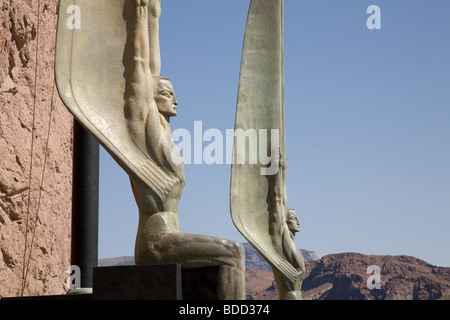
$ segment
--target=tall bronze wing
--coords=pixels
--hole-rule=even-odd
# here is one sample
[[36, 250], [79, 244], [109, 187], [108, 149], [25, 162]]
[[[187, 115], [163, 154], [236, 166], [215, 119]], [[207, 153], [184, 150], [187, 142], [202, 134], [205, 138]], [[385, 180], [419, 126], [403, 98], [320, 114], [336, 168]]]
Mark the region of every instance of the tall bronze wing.
[[129, 175], [140, 178], [163, 199], [170, 190], [170, 186], [178, 182], [178, 178], [167, 170], [158, 166], [148, 155], [139, 143], [133, 142], [129, 135], [124, 115], [125, 70], [124, 59], [127, 36], [127, 17], [133, 8], [134, 0], [60, 0], [55, 61], [55, 74], [58, 91], [65, 105], [74, 116], [103, 146]]
[[[240, 151], [237, 141], [238, 131], [245, 132], [256, 131], [258, 138], [257, 146], [258, 154], [262, 152], [270, 155], [271, 150], [279, 145], [282, 155], [285, 156], [284, 101], [284, 57], [283, 22], [283, 0], [252, 0], [250, 4], [245, 33], [241, 65], [235, 124], [235, 138], [231, 179], [231, 187], [230, 200], [232, 220], [239, 231], [262, 255], [273, 267], [292, 279], [298, 275], [295, 269], [285, 260], [281, 251], [273, 242], [269, 232], [269, 211], [268, 196], [269, 188], [267, 176], [261, 173], [261, 169], [267, 166], [259, 160], [256, 164], [250, 163], [250, 156], [246, 154], [245, 164], [237, 160]], [[264, 142], [260, 140], [260, 129], [266, 130], [269, 137], [267, 148]], [[279, 141], [270, 141], [270, 130], [278, 130]], [[244, 153], [253, 152], [248, 146]]]

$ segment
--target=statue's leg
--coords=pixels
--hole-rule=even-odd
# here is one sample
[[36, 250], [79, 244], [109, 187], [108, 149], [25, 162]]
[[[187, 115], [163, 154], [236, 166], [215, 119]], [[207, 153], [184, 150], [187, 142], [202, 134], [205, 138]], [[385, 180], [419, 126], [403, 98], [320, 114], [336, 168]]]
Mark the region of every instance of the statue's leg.
[[219, 266], [219, 275], [217, 293], [219, 299], [224, 300], [230, 299], [241, 300], [245, 299], [246, 295], [245, 288], [245, 250], [241, 245], [235, 242], [214, 237], [201, 235], [182, 233], [171, 233], [166, 236], [164, 240], [172, 244], [171, 249], [164, 254], [169, 259], [181, 264], [184, 268], [188, 268], [212, 266]]
[[204, 235], [190, 234], [178, 232], [171, 232], [164, 235], [150, 246], [157, 250], [152, 257], [148, 257], [152, 260], [144, 263], [176, 263], [180, 264], [185, 268], [196, 268], [212, 266], [219, 266], [219, 275], [217, 291], [218, 299], [223, 300], [243, 300], [246, 298], [245, 285], [245, 250], [239, 243], [214, 237]]
[[302, 279], [298, 279], [297, 281], [293, 282], [290, 280], [283, 274], [279, 272], [274, 269], [274, 276], [277, 284], [279, 295], [279, 300], [302, 300], [301, 287], [302, 283]]

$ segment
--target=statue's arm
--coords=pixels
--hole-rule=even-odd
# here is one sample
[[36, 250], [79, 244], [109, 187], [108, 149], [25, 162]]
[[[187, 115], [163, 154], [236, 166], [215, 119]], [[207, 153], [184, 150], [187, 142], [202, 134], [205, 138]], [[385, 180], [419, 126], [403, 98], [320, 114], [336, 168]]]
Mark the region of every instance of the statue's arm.
[[304, 273], [305, 273], [305, 263], [302, 255], [299, 248], [296, 245], [293, 258], [294, 259], [293, 263], [292, 263], [295, 268], [296, 266], [296, 269]]
[[150, 0], [149, 7], [148, 26], [149, 38], [150, 60], [150, 67], [152, 75], [160, 76], [161, 62], [160, 50], [159, 35], [159, 19], [161, 15], [161, 0]]
[[287, 261], [298, 271], [305, 272], [305, 266], [303, 257], [300, 251], [300, 250], [296, 244], [294, 239], [292, 239], [289, 232], [287, 232], [282, 236], [284, 237], [283, 242], [285, 244], [284, 249], [284, 255]]
[[281, 246], [282, 242], [283, 228], [286, 228], [286, 214], [285, 210], [284, 197], [283, 174], [283, 166], [282, 157], [279, 157], [280, 161], [279, 170], [274, 175], [268, 176], [269, 182], [269, 232], [274, 242], [275, 243]]
[[129, 39], [128, 53], [129, 61], [126, 62], [126, 101], [125, 110], [129, 124], [130, 134], [137, 144], [144, 150], [146, 144], [145, 139], [146, 135], [153, 138], [157, 144], [161, 136], [159, 113], [156, 106], [153, 94], [153, 79], [150, 67], [150, 60], [151, 56], [149, 42], [149, 13], [148, 0], [135, 0], [136, 6], [134, 19], [128, 35]]

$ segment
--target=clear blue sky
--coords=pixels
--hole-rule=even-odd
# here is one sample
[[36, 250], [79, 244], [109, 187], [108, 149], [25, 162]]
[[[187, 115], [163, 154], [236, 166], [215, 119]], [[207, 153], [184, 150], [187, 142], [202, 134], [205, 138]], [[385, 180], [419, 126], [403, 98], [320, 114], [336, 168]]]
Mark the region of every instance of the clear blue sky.
[[[450, 9], [449, 0], [418, 1], [404, 0], [285, 0], [285, 74], [287, 155], [289, 162], [287, 177], [289, 206], [296, 208], [302, 227], [296, 238], [299, 248], [314, 250], [319, 256], [342, 252], [359, 252], [365, 254], [412, 255], [439, 266], [450, 266], [450, 49], [448, 16]], [[249, 0], [162, 0], [161, 35], [162, 75], [172, 78], [179, 103], [178, 117], [171, 119], [172, 130], [183, 128], [193, 133], [194, 121], [202, 121], [203, 129], [216, 128], [224, 132], [234, 127], [234, 121], [242, 47]], [[179, 206], [180, 225], [183, 232], [213, 235], [242, 242], [246, 241], [232, 224], [229, 207], [230, 165], [193, 165], [185, 165], [187, 182]], [[101, 153], [99, 258], [133, 255], [138, 215], [128, 178], [103, 149]], [[374, 4], [381, 8], [381, 30], [369, 30], [366, 25], [368, 6]]]

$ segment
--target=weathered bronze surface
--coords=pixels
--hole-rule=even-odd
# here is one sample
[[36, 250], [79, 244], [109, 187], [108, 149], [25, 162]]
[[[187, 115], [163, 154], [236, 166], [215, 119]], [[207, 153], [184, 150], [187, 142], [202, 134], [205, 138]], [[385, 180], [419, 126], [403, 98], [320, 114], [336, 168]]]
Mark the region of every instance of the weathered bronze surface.
[[[298, 220], [294, 211], [287, 208], [285, 143], [284, 94], [284, 47], [283, 24], [283, 0], [251, 0], [246, 27], [242, 57], [235, 125], [235, 132], [267, 132], [267, 143], [261, 143], [263, 135], [258, 134], [255, 148], [241, 146], [235, 136], [231, 182], [231, 214], [236, 227], [243, 235], [262, 255], [272, 267], [277, 281], [280, 299], [301, 299], [301, 285], [305, 269], [303, 259], [295, 243], [294, 236], [298, 229]], [[251, 152], [257, 148], [257, 154], [271, 155], [271, 164], [264, 163], [259, 157], [256, 163], [251, 163]]]

